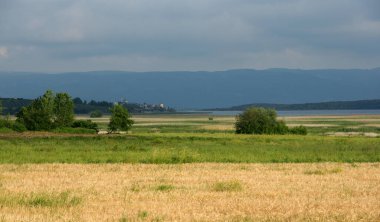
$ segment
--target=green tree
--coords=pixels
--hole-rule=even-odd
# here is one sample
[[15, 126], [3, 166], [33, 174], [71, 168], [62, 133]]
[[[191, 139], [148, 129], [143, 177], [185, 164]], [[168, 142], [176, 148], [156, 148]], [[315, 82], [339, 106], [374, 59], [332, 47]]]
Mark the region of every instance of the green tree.
[[57, 93], [54, 99], [53, 113], [54, 115], [54, 122], [55, 126], [60, 127], [67, 127], [71, 126], [74, 120], [74, 105], [73, 101], [70, 96], [66, 93]]
[[112, 107], [110, 111], [111, 111], [112, 115], [111, 116], [110, 122], [108, 126], [109, 132], [111, 132], [111, 133], [119, 130], [128, 131], [132, 126], [134, 122], [129, 114], [127, 109], [121, 105], [117, 104]]
[[53, 128], [53, 118], [54, 98], [54, 94], [49, 89], [44, 95], [34, 100], [31, 105], [22, 108], [20, 112], [16, 114], [17, 118], [17, 122], [24, 124], [28, 130], [49, 130]]
[[272, 109], [258, 108], [248, 108], [241, 114], [236, 117], [236, 121], [235, 125], [236, 133], [241, 134], [284, 134], [288, 132], [288, 128], [283, 121], [277, 121], [277, 115], [276, 111]]
[[50, 130], [56, 127], [71, 126], [74, 117], [73, 110], [74, 106], [70, 96], [66, 93], [59, 93], [55, 95], [52, 90], [47, 90], [45, 94], [32, 101], [30, 105], [26, 107], [23, 107], [19, 113], [17, 113], [17, 122], [22, 124], [29, 130], [37, 131], [42, 130]]

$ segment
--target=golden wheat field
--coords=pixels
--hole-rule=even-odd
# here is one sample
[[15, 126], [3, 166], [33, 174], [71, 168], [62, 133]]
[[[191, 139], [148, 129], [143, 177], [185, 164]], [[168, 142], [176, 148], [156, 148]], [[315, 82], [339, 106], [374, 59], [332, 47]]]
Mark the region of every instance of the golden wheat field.
[[0, 221], [380, 221], [380, 163], [349, 164], [337, 163], [293, 164], [228, 164], [202, 163], [200, 164], [156, 165], [140, 164], [95, 164], [91, 165], [75, 164], [0, 165]]

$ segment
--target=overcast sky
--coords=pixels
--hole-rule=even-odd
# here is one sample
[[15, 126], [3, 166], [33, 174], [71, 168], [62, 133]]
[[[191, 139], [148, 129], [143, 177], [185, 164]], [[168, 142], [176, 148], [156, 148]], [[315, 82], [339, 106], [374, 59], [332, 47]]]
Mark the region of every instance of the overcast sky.
[[13, 71], [35, 71], [52, 72], [106, 70], [150, 71], [157, 70], [221, 70], [239, 68], [252, 68], [261, 69], [278, 67], [311, 69], [320, 68], [371, 68], [380, 66], [380, 0], [375, 0], [0, 0], [0, 70]]

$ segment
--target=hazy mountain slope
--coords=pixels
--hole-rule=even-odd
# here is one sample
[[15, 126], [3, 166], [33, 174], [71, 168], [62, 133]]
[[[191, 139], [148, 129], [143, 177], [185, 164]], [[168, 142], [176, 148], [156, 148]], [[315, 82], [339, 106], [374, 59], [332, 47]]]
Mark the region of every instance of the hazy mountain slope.
[[47, 74], [29, 73], [14, 73], [0, 72], [0, 97], [13, 97], [34, 98], [47, 89], [52, 89], [56, 91], [67, 91], [72, 95], [87, 99], [114, 101], [124, 98], [134, 102], [163, 103], [179, 108], [201, 108], [224, 107], [253, 103], [297, 103], [348, 100], [377, 99], [380, 97], [380, 69], [364, 70], [302, 70], [280, 69], [269, 69], [267, 70], [236, 70], [213, 72], [147, 72], [143, 73], [127, 72], [104, 71], [80, 73]]

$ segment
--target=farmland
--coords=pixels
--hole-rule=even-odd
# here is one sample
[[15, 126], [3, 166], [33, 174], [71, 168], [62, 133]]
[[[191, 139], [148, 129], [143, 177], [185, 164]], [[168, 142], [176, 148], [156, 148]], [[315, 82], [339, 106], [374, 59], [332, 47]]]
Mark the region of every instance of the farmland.
[[[9, 131], [0, 132], [0, 221], [376, 221], [380, 219], [379, 209], [380, 189], [380, 141], [379, 134], [380, 115], [344, 116], [281, 117], [290, 127], [301, 125], [308, 127], [309, 135], [236, 135], [233, 131], [234, 116], [212, 116], [203, 114], [193, 115], [143, 115], [134, 117], [135, 125], [128, 134], [100, 135], [89, 132], [33, 132], [17, 133]], [[94, 119], [104, 131], [109, 120], [105, 117]], [[85, 115], [76, 119], [88, 119]]]
[[380, 217], [379, 209], [380, 205], [380, 165], [376, 163], [352, 164], [327, 163], [311, 164], [225, 164], [205, 163], [203, 164], [160, 165], [106, 164], [87, 165], [79, 164], [1, 165], [0, 214], [1, 221], [206, 221], [378, 221]]

